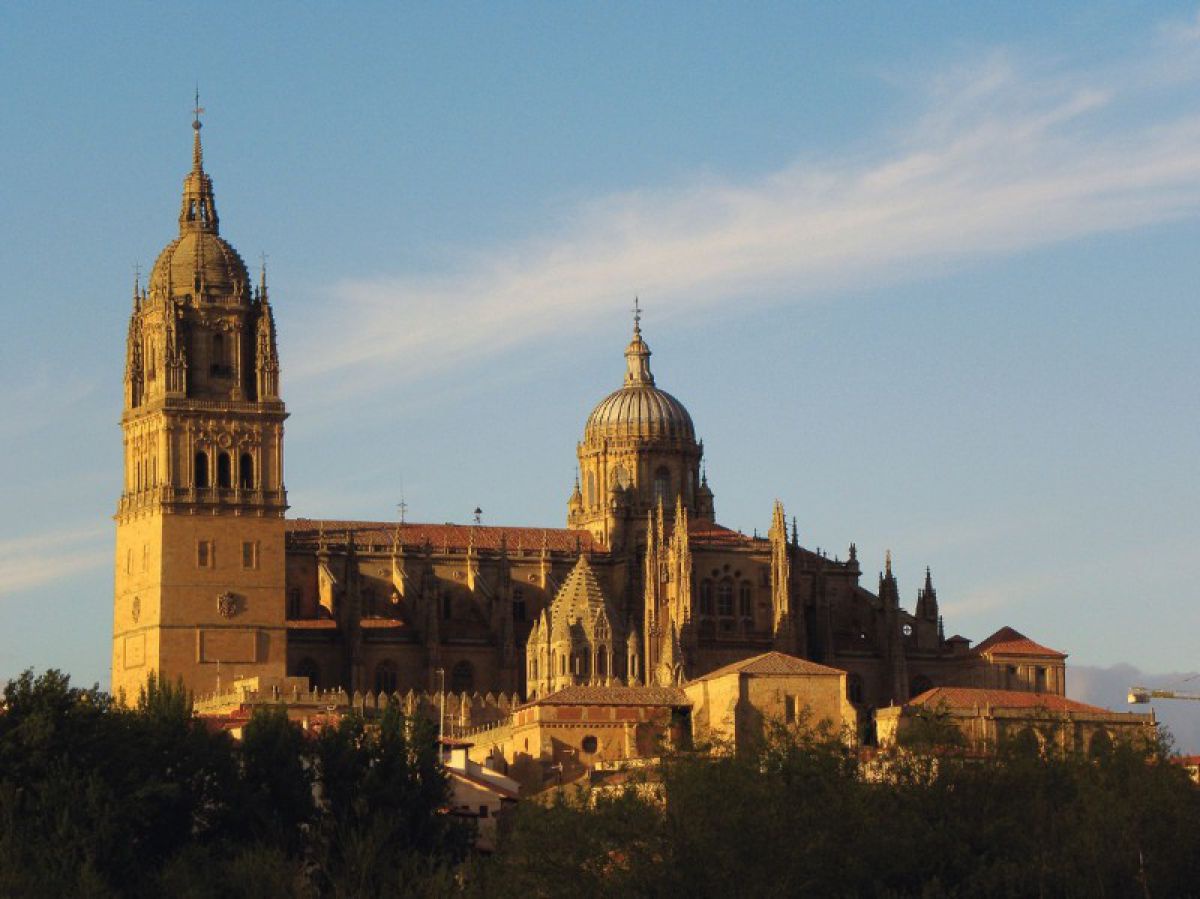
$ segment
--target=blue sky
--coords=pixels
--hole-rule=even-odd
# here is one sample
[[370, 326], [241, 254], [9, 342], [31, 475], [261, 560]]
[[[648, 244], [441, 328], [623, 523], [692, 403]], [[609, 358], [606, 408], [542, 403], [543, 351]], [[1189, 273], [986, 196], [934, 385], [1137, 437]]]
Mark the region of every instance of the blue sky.
[[842, 554], [853, 539], [871, 573], [891, 548], [906, 605], [930, 564], [950, 630], [978, 640], [1006, 623], [1090, 666], [1132, 665], [1150, 675], [1197, 670], [1195, 572], [1200, 536], [1196, 246], [1200, 243], [1200, 27], [1196, 4], [1085, 4], [499, 4], [483, 5], [5, 4], [0, 14], [2, 240], [0, 444], [9, 478], [0, 492], [0, 674], [53, 665], [106, 684], [110, 630], [112, 516], [119, 488], [121, 376], [133, 265], [147, 269], [174, 233], [180, 182], [189, 165], [191, 91], [201, 85], [206, 166], [214, 178], [224, 234], [252, 265], [268, 253], [289, 410], [287, 480], [295, 515], [392, 518], [403, 489], [411, 520], [466, 521], [477, 504], [489, 523], [561, 525], [581, 426], [592, 405], [619, 383], [633, 295], [641, 296], [657, 380], [689, 406], [704, 442], [720, 520], [748, 531], [767, 528], [772, 500], [782, 498], [805, 543]]

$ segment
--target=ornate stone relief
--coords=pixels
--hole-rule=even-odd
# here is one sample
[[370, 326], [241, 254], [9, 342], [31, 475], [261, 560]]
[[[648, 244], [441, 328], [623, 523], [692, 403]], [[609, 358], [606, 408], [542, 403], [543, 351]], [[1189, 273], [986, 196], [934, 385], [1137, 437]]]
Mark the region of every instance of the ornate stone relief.
[[219, 614], [226, 619], [230, 619], [242, 611], [242, 604], [239, 597], [234, 593], [226, 591], [218, 595], [217, 600], [217, 606]]

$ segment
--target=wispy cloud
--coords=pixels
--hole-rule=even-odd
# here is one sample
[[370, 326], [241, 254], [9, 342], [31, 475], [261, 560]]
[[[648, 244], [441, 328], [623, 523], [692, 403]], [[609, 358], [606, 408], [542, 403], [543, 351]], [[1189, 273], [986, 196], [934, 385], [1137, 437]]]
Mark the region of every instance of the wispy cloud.
[[867, 150], [842, 159], [804, 160], [756, 178], [735, 181], [710, 174], [670, 188], [645, 187], [581, 203], [552, 234], [516, 239], [482, 253], [463, 251], [464, 267], [445, 275], [345, 281], [335, 286], [329, 321], [313, 320], [291, 366], [293, 375], [334, 389], [364, 376], [395, 382], [591, 326], [636, 292], [651, 298], [655, 315], [690, 314], [719, 302], [792, 303], [839, 291], [917, 278], [944, 264], [1010, 253], [1078, 237], [1167, 221], [1200, 211], [1200, 111], [1193, 102], [1163, 95], [1200, 73], [1200, 29], [1194, 21], [1162, 28], [1144, 40], [1138, 52], [1101, 70], [1044, 66], [1000, 50], [967, 67], [942, 73], [919, 86], [918, 112]]
[[88, 528], [72, 529], [15, 538], [0, 540], [0, 596], [38, 587], [112, 564], [112, 550], [104, 547], [109, 534], [108, 528], [98, 526]]

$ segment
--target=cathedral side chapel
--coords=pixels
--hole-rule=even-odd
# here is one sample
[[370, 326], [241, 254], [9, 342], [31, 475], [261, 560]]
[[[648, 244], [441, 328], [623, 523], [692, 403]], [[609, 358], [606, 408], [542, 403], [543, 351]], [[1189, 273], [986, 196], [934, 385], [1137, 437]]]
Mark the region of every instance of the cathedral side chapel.
[[867, 589], [854, 543], [840, 559], [801, 546], [797, 525], [775, 501], [764, 537], [746, 535], [718, 524], [715, 495], [705, 473], [703, 444], [683, 403], [657, 385], [639, 314], [635, 314], [620, 385], [588, 415], [577, 449], [578, 476], [567, 502], [566, 528], [289, 519], [283, 476], [284, 407], [274, 321], [264, 268], [255, 286], [240, 255], [220, 234], [213, 183], [204, 166], [197, 109], [191, 169], [184, 180], [177, 235], [160, 254], [145, 285], [135, 283], [127, 342], [124, 402], [124, 483], [117, 510], [112, 685], [132, 701], [152, 670], [207, 695], [240, 678], [301, 678], [306, 685], [364, 693], [444, 690], [537, 701], [568, 688], [680, 688], [720, 669], [774, 652], [844, 672], [845, 699], [867, 722], [871, 712], [945, 685], [1064, 694], [1066, 657], [1006, 628], [974, 649], [966, 638], [946, 635], [929, 569], [909, 611], [904, 607], [889, 553], [874, 589]]

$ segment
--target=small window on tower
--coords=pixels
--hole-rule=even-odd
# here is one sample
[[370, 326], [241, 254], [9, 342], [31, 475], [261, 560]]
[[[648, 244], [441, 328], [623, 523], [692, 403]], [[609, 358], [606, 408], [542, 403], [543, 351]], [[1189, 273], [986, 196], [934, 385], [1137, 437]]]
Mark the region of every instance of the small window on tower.
[[217, 463], [217, 476], [218, 486], [222, 488], [229, 488], [232, 486], [231, 465], [230, 457], [228, 453], [223, 452], [218, 456]]
[[244, 490], [249, 490], [254, 488], [254, 470], [253, 459], [249, 453], [242, 453], [239, 462], [239, 487]]
[[201, 451], [196, 453], [194, 459], [194, 486], [197, 488], [207, 488], [209, 485], [209, 460], [206, 452]]
[[258, 545], [257, 541], [244, 541], [242, 544], [242, 564], [244, 569], [254, 569], [258, 567]]
[[197, 542], [197, 565], [201, 568], [215, 568], [215, 548], [212, 541], [202, 540]]

